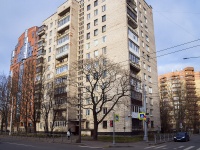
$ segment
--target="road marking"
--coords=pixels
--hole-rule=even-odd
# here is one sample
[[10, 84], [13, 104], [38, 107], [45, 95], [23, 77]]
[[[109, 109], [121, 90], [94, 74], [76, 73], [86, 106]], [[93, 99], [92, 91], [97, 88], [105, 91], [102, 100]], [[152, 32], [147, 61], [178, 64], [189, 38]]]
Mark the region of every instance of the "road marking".
[[165, 147], [167, 145], [162, 145], [164, 146], [160, 146], [153, 149], [157, 149]]
[[[36, 146], [23, 144], [14, 143], [6, 142], [2, 142], [5, 143], [15, 145], [23, 146], [30, 147], [36, 147]], [[39, 147], [37, 147], [37, 148], [38, 148]]]
[[194, 147], [196, 146], [191, 146], [185, 149], [182, 150], [189, 150], [193, 148]]
[[144, 148], [145, 149], [154, 148], [156, 146], [152, 146]]
[[185, 146], [180, 146], [177, 148], [183, 148]]

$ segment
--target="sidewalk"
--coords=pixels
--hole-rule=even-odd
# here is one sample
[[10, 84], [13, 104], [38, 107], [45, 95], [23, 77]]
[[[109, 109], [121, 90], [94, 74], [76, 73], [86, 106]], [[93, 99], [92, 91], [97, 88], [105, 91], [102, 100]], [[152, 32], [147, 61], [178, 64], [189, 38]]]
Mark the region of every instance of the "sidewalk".
[[153, 144], [152, 140], [151, 142], [147, 142], [143, 141], [138, 142], [122, 143], [117, 143], [113, 144], [112, 142], [108, 142], [96, 141], [92, 141], [82, 140], [82, 142], [80, 143], [74, 143], [83, 147], [101, 148], [105, 148], [120, 147], [133, 147], [143, 145], [150, 146], [148, 145]]

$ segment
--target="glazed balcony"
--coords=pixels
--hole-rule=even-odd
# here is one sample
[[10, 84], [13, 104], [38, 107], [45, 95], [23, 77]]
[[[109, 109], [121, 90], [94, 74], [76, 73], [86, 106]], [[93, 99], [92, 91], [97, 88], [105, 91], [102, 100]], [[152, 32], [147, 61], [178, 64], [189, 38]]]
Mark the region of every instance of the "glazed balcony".
[[136, 75], [131, 72], [130, 75], [132, 77], [140, 81], [141, 81], [141, 77], [137, 75]]
[[47, 25], [43, 25], [39, 27], [37, 33], [38, 36], [40, 36], [44, 35], [47, 27], [45, 26]]
[[70, 16], [68, 16], [70, 15], [66, 16], [58, 21], [58, 25], [57, 32], [59, 32], [63, 29], [65, 29], [68, 25], [69, 27], [70, 21]]
[[126, 0], [128, 6], [135, 10], [136, 6], [137, 8], [135, 0]]
[[[65, 34], [58, 39], [57, 40], [57, 44], [56, 48], [58, 49], [62, 47], [63, 47], [69, 43], [69, 34]], [[68, 44], [68, 46], [69, 46], [69, 45]]]
[[136, 16], [135, 12], [131, 11], [128, 7], [127, 9], [128, 23], [128, 24], [131, 28], [136, 29], [138, 27], [137, 22], [137, 14]]

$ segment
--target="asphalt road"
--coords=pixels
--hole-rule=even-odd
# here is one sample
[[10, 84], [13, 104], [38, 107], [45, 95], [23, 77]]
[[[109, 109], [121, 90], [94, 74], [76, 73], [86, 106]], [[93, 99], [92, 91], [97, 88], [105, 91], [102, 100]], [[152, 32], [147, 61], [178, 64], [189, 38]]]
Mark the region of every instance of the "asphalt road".
[[144, 148], [142, 149], [149, 150], [156, 150], [154, 149], [161, 150], [200, 150], [200, 135], [192, 135], [191, 138], [191, 140], [187, 142], [170, 142], [157, 145], [147, 146]]
[[11, 138], [13, 139], [7, 138], [1, 138], [0, 136], [0, 150], [82, 150], [97, 149], [101, 149], [120, 150], [132, 150], [130, 149], [139, 150], [156, 150], [154, 149], [161, 150], [200, 150], [200, 135], [194, 135], [190, 138], [192, 139], [188, 142], [167, 142], [162, 144], [154, 145], [150, 145], [150, 146], [146, 143], [136, 143], [128, 144], [132, 146], [122, 147], [117, 146], [115, 147], [105, 147], [104, 145], [100, 145], [96, 146], [95, 143], [89, 146], [87, 145], [64, 143], [53, 143], [50, 141], [48, 142], [34, 141], [23, 139], [24, 138], [19, 139]]

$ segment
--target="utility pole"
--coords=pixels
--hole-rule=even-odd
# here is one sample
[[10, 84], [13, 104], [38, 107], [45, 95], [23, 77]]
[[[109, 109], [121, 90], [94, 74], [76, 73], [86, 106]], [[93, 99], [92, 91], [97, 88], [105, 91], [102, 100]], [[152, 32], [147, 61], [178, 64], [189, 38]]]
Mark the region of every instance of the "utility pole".
[[[146, 111], [147, 107], [146, 109], [146, 92], [145, 87], [143, 82], [143, 104], [145, 116], [147, 112]], [[147, 142], [148, 142], [148, 134], [147, 127], [147, 123], [144, 119], [143, 121], [144, 127], [144, 136], [143, 140]]]

